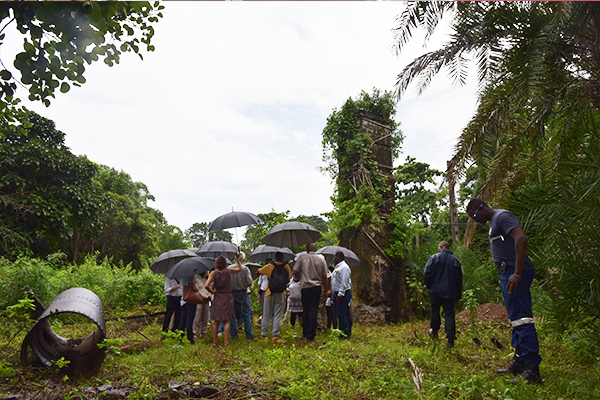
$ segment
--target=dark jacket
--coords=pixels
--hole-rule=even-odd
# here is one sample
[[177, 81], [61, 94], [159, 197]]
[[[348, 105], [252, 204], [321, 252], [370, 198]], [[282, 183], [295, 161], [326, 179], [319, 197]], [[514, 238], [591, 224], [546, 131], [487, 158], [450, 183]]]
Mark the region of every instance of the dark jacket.
[[452, 253], [449, 249], [443, 248], [438, 253], [431, 256], [428, 261], [425, 267], [424, 274], [425, 285], [429, 289], [430, 293], [438, 297], [455, 301], [460, 299], [462, 294], [462, 274], [461, 263]]

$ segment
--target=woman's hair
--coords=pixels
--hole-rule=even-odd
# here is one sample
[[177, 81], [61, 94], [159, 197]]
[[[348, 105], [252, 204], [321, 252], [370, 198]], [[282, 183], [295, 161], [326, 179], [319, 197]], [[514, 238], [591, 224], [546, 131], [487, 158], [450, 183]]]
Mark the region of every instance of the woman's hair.
[[217, 258], [215, 262], [215, 268], [220, 271], [222, 271], [227, 267], [227, 263], [226, 259], [222, 256], [221, 256]]

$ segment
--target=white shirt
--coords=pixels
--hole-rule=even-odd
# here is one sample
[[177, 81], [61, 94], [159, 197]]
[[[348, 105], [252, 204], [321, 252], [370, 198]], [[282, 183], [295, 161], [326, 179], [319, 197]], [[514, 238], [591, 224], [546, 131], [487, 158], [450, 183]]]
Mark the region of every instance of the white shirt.
[[341, 261], [341, 262], [337, 264], [332, 274], [331, 283], [332, 291], [337, 293], [337, 297], [343, 297], [346, 291], [351, 289], [351, 272], [350, 268], [345, 261]]

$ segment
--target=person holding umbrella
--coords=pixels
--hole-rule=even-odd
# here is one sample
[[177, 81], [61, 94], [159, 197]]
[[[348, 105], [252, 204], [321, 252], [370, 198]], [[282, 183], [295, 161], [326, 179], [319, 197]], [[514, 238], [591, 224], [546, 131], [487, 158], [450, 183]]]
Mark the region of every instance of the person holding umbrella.
[[182, 287], [178, 279], [170, 278], [165, 278], [164, 291], [167, 301], [165, 317], [163, 323], [162, 332], [168, 332], [172, 317], [174, 317], [174, 322], [171, 331], [179, 329], [181, 313], [181, 309], [180, 304], [182, 296]]
[[[213, 340], [213, 346], [217, 346], [218, 342], [218, 326], [220, 321], [224, 321], [224, 345], [229, 346], [230, 330], [230, 320], [235, 318], [234, 307], [234, 299], [231, 293], [231, 274], [237, 273], [242, 270], [241, 256], [238, 252], [235, 257], [237, 263], [237, 267], [227, 268], [227, 260], [222, 256], [218, 257], [215, 262], [215, 270], [211, 272], [205, 284], [205, 288], [215, 295], [211, 307], [211, 313]], [[214, 281], [214, 288], [210, 286]]]

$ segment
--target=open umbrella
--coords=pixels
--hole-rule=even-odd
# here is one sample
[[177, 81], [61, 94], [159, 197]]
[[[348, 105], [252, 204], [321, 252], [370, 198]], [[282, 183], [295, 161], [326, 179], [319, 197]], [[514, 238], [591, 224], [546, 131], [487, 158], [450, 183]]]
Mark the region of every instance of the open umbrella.
[[211, 224], [208, 229], [208, 231], [217, 231], [232, 228], [255, 224], [264, 223], [264, 221], [260, 218], [254, 214], [247, 212], [239, 212], [232, 211], [232, 212], [222, 215], [216, 218]]
[[279, 247], [297, 247], [317, 241], [321, 236], [320, 232], [311, 225], [307, 223], [294, 221], [292, 222], [286, 222], [275, 226], [262, 238], [262, 242], [268, 245]]
[[276, 252], [281, 252], [284, 258], [283, 261], [288, 261], [293, 260], [295, 255], [290, 249], [264, 245], [259, 245], [247, 258], [256, 262], [264, 262], [268, 258], [274, 260]]
[[156, 273], [164, 274], [174, 265], [178, 262], [182, 260], [190, 257], [194, 257], [198, 256], [195, 249], [176, 249], [161, 254], [152, 264], [150, 267], [151, 270]]
[[354, 252], [344, 247], [340, 246], [326, 246], [321, 248], [316, 251], [317, 254], [321, 254], [325, 257], [328, 264], [333, 264], [334, 254], [339, 251], [342, 251], [344, 255], [346, 263], [351, 267], [357, 266], [360, 264], [360, 260]]
[[243, 265], [247, 267], [248, 267], [251, 272], [252, 279], [254, 280], [258, 278], [259, 277], [258, 270], [259, 269], [263, 267], [262, 265], [255, 263], [244, 263]]
[[197, 255], [204, 257], [213, 258], [218, 258], [220, 255], [228, 259], [233, 258], [238, 252], [238, 248], [233, 244], [228, 242], [222, 241], [214, 241], [212, 242], [208, 242], [202, 245], [197, 251]]
[[[232, 210], [232, 212], [222, 215], [216, 218], [209, 226], [208, 231], [217, 231], [231, 228], [235, 228], [255, 224], [264, 223], [264, 221], [260, 218], [254, 214], [247, 212], [242, 212], [240, 211], [236, 212]], [[238, 244], [238, 252], [239, 250], [239, 241], [237, 235], [237, 229], [235, 230], [236, 236], [236, 241]]]
[[196, 256], [196, 257], [187, 258], [180, 261], [173, 266], [165, 275], [168, 278], [172, 279], [187, 278], [200, 273], [209, 271], [213, 268], [215, 263], [214, 259], [203, 257]]

